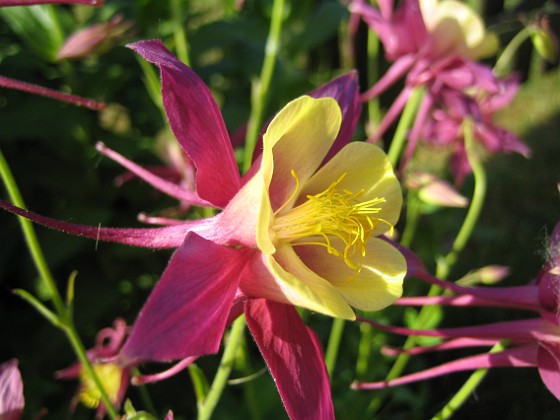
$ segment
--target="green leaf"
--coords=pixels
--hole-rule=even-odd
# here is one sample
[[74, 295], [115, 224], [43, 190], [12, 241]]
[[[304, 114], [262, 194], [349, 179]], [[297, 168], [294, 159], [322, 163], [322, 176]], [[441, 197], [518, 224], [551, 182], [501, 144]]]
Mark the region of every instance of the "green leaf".
[[44, 6], [37, 6], [4, 8], [0, 9], [0, 15], [10, 28], [13, 31], [27, 44], [27, 47], [34, 51], [38, 56], [48, 61], [54, 61], [55, 56], [64, 41], [65, 36], [60, 25], [60, 10], [49, 5]]
[[32, 306], [52, 324], [56, 327], [63, 328], [63, 324], [57, 315], [49, 309], [34, 296], [30, 293], [22, 289], [15, 289], [13, 292], [29, 303]]

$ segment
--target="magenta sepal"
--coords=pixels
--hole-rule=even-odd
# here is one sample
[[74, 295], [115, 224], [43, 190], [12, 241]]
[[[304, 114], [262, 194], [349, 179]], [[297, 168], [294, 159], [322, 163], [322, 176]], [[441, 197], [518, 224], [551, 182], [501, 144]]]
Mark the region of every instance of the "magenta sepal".
[[179, 247], [183, 242], [188, 232], [194, 232], [207, 239], [220, 243], [225, 240], [219, 233], [219, 229], [216, 223], [219, 219], [219, 215], [213, 218], [185, 221], [177, 225], [154, 228], [106, 228], [99, 226], [92, 226], [76, 224], [52, 219], [15, 206], [5, 201], [0, 199], [0, 208], [12, 213], [26, 218], [36, 223], [67, 233], [96, 240], [112, 242], [140, 247], [160, 249]]
[[323, 359], [323, 355], [320, 344], [312, 330], [305, 326], [294, 307], [262, 299], [249, 299], [246, 304], [246, 315], [247, 323], [274, 379], [284, 405], [288, 414], [291, 419], [334, 419], [334, 411], [331, 396], [328, 374]]
[[441, 365], [436, 367], [388, 381], [370, 382], [354, 382], [351, 387], [356, 390], [372, 390], [401, 385], [425, 380], [452, 373], [463, 371], [469, 371], [483, 368], [506, 367], [534, 367], [537, 363], [537, 346], [533, 344], [506, 350], [496, 353], [488, 353], [467, 357], [447, 363]]
[[223, 335], [240, 279], [240, 275], [247, 260], [249, 251], [221, 246], [191, 233], [187, 235], [184, 243], [172, 256], [168, 265], [133, 326], [128, 339], [121, 350], [120, 358], [126, 365], [146, 360], [155, 361], [168, 361], [217, 352]]
[[148, 61], [157, 65], [161, 70], [162, 93], [163, 103], [174, 135], [197, 169], [196, 188], [198, 195], [203, 199], [220, 208], [225, 207], [241, 187], [240, 178], [230, 139], [218, 106], [209, 90], [201, 79], [188, 67], [171, 54], [160, 40], [148, 40], [126, 45]]
[[540, 342], [537, 354], [537, 364], [539, 373], [543, 382], [550, 392], [560, 401], [560, 344], [556, 343]]

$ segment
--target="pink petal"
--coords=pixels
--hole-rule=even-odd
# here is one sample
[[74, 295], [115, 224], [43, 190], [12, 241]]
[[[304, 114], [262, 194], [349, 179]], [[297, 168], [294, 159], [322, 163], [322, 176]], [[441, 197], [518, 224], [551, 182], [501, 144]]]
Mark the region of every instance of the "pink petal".
[[150, 40], [128, 44], [128, 47], [159, 67], [161, 72], [163, 101], [172, 131], [184, 150], [193, 162], [197, 170], [197, 191], [199, 196], [219, 207], [224, 208], [240, 187], [240, 178], [229, 136], [219, 109], [210, 91], [197, 75], [168, 51], [159, 40]]
[[526, 309], [539, 311], [539, 309], [532, 306], [518, 305], [503, 301], [486, 299], [470, 295], [462, 295], [460, 296], [443, 296], [421, 297], [407, 297], [401, 298], [394, 303], [395, 305], [404, 306], [442, 305], [459, 306], [473, 306], [496, 307], [504, 307]]
[[133, 326], [128, 339], [122, 348], [121, 357], [126, 364], [147, 360], [166, 361], [217, 352], [239, 282], [239, 274], [246, 260], [244, 251], [217, 245], [194, 234], [189, 234], [180, 248], [176, 251]]
[[503, 306], [520, 307], [536, 310], [540, 310], [540, 303], [538, 297], [538, 288], [532, 285], [526, 286], [502, 287], [467, 287], [458, 285], [452, 282], [441, 280], [429, 274], [425, 271], [420, 271], [416, 273], [416, 277], [431, 284], [434, 284], [458, 294], [475, 296], [490, 301], [502, 302]]
[[0, 208], [28, 219], [36, 223], [67, 233], [100, 241], [114, 242], [133, 246], [159, 249], [179, 247], [183, 242], [188, 232], [195, 232], [205, 238], [221, 244], [226, 244], [228, 239], [222, 235], [216, 224], [219, 220], [219, 215], [213, 218], [188, 221], [184, 221], [180, 224], [173, 226], [168, 226], [157, 228], [106, 228], [99, 226], [82, 225], [55, 220], [12, 205], [4, 200], [0, 200]]
[[377, 128], [373, 136], [366, 141], [370, 142], [375, 142], [381, 138], [391, 125], [397, 118], [403, 109], [407, 102], [410, 96], [412, 89], [411, 87], [405, 86], [405, 88], [401, 91], [397, 97], [393, 102], [389, 109], [383, 118], [380, 124]]
[[397, 59], [393, 65], [388, 69], [377, 83], [361, 95], [362, 101], [367, 101], [379, 95], [385, 91], [391, 86], [395, 84], [399, 79], [403, 77], [412, 66], [416, 60], [416, 55], [410, 54]]
[[246, 315], [247, 323], [271, 372], [287, 412], [291, 419], [334, 419], [334, 414], [328, 377], [320, 345], [313, 332], [305, 326], [297, 312], [293, 306], [277, 303], [263, 299], [250, 299], [246, 305]]
[[391, 356], [402, 354], [416, 355], [436, 351], [442, 351], [456, 349], [463, 349], [469, 347], [491, 347], [499, 342], [499, 340], [493, 339], [463, 338], [458, 338], [456, 339], [452, 339], [432, 346], [420, 347], [415, 347], [408, 350], [404, 349], [397, 349], [389, 347], [383, 347], [381, 351], [383, 354]]
[[482, 368], [503, 367], [532, 367], [536, 365], [537, 353], [537, 345], [529, 345], [522, 347], [508, 349], [498, 353], [488, 353], [459, 359], [436, 367], [388, 381], [370, 382], [372, 383], [354, 382], [351, 389], [367, 389], [371, 390], [407, 384], [457, 372], [474, 370]]
[[556, 398], [560, 400], [560, 346], [556, 343], [540, 343], [537, 355], [537, 360], [539, 373], [543, 382], [549, 390]]
[[448, 338], [457, 338], [461, 337], [470, 338], [508, 339], [520, 341], [555, 341], [560, 333], [560, 327], [545, 320], [539, 318], [513, 321], [498, 322], [476, 326], [422, 330], [412, 329], [381, 324], [374, 321], [368, 320], [358, 315], [356, 320], [368, 323], [375, 327], [400, 335], [409, 335]]
[[18, 362], [15, 358], [0, 365], [0, 419], [5, 420], [17, 420], [21, 418], [24, 406], [23, 385], [22, 379], [18, 367]]

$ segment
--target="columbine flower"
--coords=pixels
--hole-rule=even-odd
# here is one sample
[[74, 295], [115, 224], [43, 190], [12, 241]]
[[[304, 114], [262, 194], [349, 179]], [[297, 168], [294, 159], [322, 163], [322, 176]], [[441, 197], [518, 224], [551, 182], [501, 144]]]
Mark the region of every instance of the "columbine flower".
[[350, 11], [360, 16], [379, 36], [384, 45], [387, 59], [395, 62], [382, 78], [361, 97], [364, 101], [381, 94], [402, 77], [406, 76], [404, 88], [390, 107], [370, 141], [375, 141], [380, 138], [400, 114], [415, 87], [424, 86], [426, 93], [419, 108], [416, 120], [410, 132], [408, 145], [402, 162], [404, 166], [411, 157], [419, 141], [453, 148], [453, 159], [451, 169], [459, 183], [470, 170], [465, 154], [464, 141], [461, 127], [466, 117], [474, 121], [475, 126], [474, 137], [490, 153], [515, 151], [527, 157], [530, 150], [511, 133], [493, 125], [491, 119], [496, 110], [507, 105], [511, 100], [517, 88], [516, 78], [501, 80], [494, 76], [490, 68], [472, 61], [492, 54], [497, 48], [496, 37], [485, 32], [482, 20], [467, 5], [451, 0], [406, 0], [394, 11], [392, 0], [380, 0], [378, 10], [360, 1], [351, 2]]
[[527, 286], [495, 288], [463, 287], [451, 282], [439, 280], [429, 275], [422, 269], [416, 270], [415, 276], [452, 292], [455, 296], [401, 298], [398, 303], [404, 305], [415, 305], [434, 304], [460, 306], [510, 307], [533, 311], [539, 314], [539, 318], [500, 322], [469, 327], [427, 330], [416, 330], [382, 325], [368, 321], [376, 326], [398, 334], [438, 337], [447, 339], [438, 345], [427, 347], [419, 347], [406, 351], [411, 354], [418, 354], [432, 351], [471, 347], [492, 346], [502, 340], [509, 340], [508, 348], [500, 352], [481, 354], [464, 358], [416, 373], [385, 382], [356, 383], [352, 386], [356, 389], [374, 389], [405, 384], [428, 379], [454, 372], [496, 367], [536, 367], [544, 384], [555, 397], [560, 398], [560, 223], [553, 231], [550, 241], [548, 260], [542, 268], [534, 282]]
[[[125, 394], [131, 376], [129, 367], [124, 368], [115, 362], [115, 358], [118, 354], [126, 337], [127, 329], [125, 321], [121, 319], [116, 319], [113, 328], [105, 328], [99, 331], [96, 338], [94, 347], [87, 351], [87, 356], [106, 391], [110, 399], [116, 406], [120, 406]], [[97, 417], [102, 418], [107, 410], [101, 402], [101, 395], [87, 372], [81, 363], [78, 362], [67, 368], [56, 372], [56, 377], [62, 379], [73, 379], [78, 378], [80, 382], [76, 403], [80, 402], [91, 408], [97, 408]]]
[[178, 247], [134, 325], [120, 353], [121, 364], [134, 364], [143, 361], [167, 361], [217, 352], [226, 324], [244, 307], [249, 327], [274, 377], [288, 414], [293, 417], [332, 418], [333, 412], [327, 375], [318, 339], [302, 322], [293, 305], [336, 317], [356, 319], [351, 307], [370, 311], [384, 308], [400, 296], [406, 267], [403, 256], [391, 245], [377, 237], [392, 228], [398, 218], [402, 201], [401, 190], [386, 156], [377, 146], [360, 142], [348, 143], [357, 122], [358, 105], [356, 76], [351, 74], [326, 87], [318, 98], [304, 96], [291, 102], [274, 117], [263, 136], [263, 147], [249, 172], [242, 178], [239, 174], [225, 125], [210, 91], [190, 69], [180, 62], [157, 40], [132, 43], [131, 48], [161, 68], [163, 102], [173, 133], [196, 168], [196, 201], [224, 210], [212, 218], [187, 221], [159, 228], [119, 229], [78, 226], [45, 218], [0, 202], [3, 208], [49, 226], [93, 238], [152, 248]]
[[19, 362], [15, 359], [0, 364], [0, 419], [5, 420], [19, 420], [22, 416], [24, 405], [23, 384], [20, 372], [17, 366]]

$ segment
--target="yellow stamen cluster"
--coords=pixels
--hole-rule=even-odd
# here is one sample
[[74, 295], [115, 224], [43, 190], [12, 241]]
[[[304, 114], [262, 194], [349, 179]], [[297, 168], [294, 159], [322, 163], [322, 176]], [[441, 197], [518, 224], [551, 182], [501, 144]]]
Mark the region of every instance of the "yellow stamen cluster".
[[[389, 223], [374, 216], [381, 211], [380, 204], [385, 202], [385, 198], [376, 198], [360, 202], [359, 197], [363, 194], [363, 190], [356, 192], [337, 188], [347, 174], [345, 173], [324, 191], [315, 195], [307, 195], [307, 200], [284, 214], [275, 218], [272, 228], [277, 240], [288, 242], [293, 246], [300, 245], [317, 245], [325, 247], [328, 253], [343, 258], [345, 263], [351, 268], [359, 272], [361, 268], [361, 259], [366, 255], [366, 246], [373, 230], [380, 222]], [[296, 174], [293, 170], [292, 174], [296, 180], [296, 189], [288, 201], [292, 200], [299, 188], [299, 181]], [[287, 203], [276, 211], [276, 215], [285, 207]], [[358, 254], [360, 261], [356, 262], [353, 257]]]

